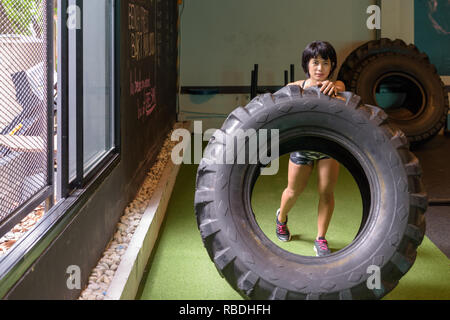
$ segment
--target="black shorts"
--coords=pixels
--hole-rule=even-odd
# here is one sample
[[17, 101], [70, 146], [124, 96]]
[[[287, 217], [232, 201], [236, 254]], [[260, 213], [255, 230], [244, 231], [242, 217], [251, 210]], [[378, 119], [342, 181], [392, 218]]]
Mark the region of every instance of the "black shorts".
[[294, 164], [301, 165], [313, 165], [315, 160], [329, 159], [331, 158], [319, 152], [311, 151], [295, 151], [297, 152], [292, 152], [290, 155], [290, 159]]

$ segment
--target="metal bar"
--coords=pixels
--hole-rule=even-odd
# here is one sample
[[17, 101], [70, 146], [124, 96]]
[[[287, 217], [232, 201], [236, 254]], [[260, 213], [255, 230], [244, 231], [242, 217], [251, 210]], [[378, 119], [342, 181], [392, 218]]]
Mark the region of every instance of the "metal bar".
[[259, 75], [258, 71], [259, 67], [258, 64], [254, 64], [254, 82], [255, 94], [257, 94], [257, 90], [256, 89], [258, 86], [258, 75]]
[[44, 209], [46, 213], [54, 206], [54, 190], [52, 187], [52, 192], [49, 196], [45, 201], [45, 205]]
[[295, 69], [294, 64], [291, 64], [290, 67], [290, 82], [295, 82], [295, 77], [294, 72], [295, 74]]
[[107, 78], [109, 85], [108, 95], [110, 118], [108, 123], [105, 127], [105, 144], [108, 146], [113, 146], [115, 141], [115, 137], [114, 133], [115, 127], [115, 90], [114, 92], [115, 84], [114, 74], [115, 66], [115, 57], [114, 24], [115, 18], [114, 13], [115, 4], [113, 0], [110, 5], [107, 4], [105, 8], [105, 16], [109, 18], [107, 18], [107, 29], [106, 33], [109, 38], [106, 42], [108, 45], [105, 51], [105, 56], [108, 56], [109, 52], [111, 53], [110, 57], [111, 58], [107, 60], [109, 65], [111, 68], [106, 67], [107, 73]]
[[429, 206], [450, 206], [450, 199], [448, 198], [442, 198], [440, 199], [438, 198], [434, 199], [429, 199], [429, 203], [428, 201]]
[[[47, 50], [47, 71], [46, 69], [47, 77], [47, 152], [47, 185], [52, 186], [54, 185], [54, 111], [54, 98], [53, 94], [54, 72], [54, 55], [53, 35], [54, 37], [53, 28], [53, 0], [47, 0], [46, 7], [46, 18], [47, 42], [46, 46]], [[46, 212], [53, 204], [53, 191], [46, 204]]]
[[[256, 94], [255, 93], [255, 72], [253, 69], [251, 72], [251, 77], [250, 94], [250, 99], [252, 99], [254, 98]], [[183, 94], [183, 86], [181, 89], [181, 90]]]
[[251, 75], [251, 79], [250, 96], [252, 100], [257, 94], [257, 90], [258, 74], [258, 64], [254, 64], [254, 68], [252, 71]]
[[53, 194], [53, 186], [46, 186], [27, 201], [21, 206], [10, 214], [8, 218], [3, 220], [0, 225], [0, 237], [1, 237], [12, 229], [16, 225], [25, 217], [29, 214], [38, 206], [42, 203], [49, 197]]
[[[180, 94], [247, 94], [251, 93], [252, 86], [183, 86], [180, 90]], [[276, 86], [263, 86], [255, 87], [256, 91], [260, 92], [268, 90], [275, 92], [285, 86], [283, 85], [278, 85]]]
[[[375, 35], [376, 39], [374, 40], [380, 40], [381, 38], [381, 29], [376, 29], [375, 31]], [[381, 12], [382, 1], [380, 0], [376, 0], [375, 3], [380, 9]]]
[[81, 187], [83, 183], [84, 165], [84, 137], [83, 98], [84, 94], [83, 90], [84, 86], [83, 81], [83, 20], [83, 0], [76, 0], [76, 4], [79, 9], [80, 15], [80, 28], [75, 30], [76, 54], [76, 82], [75, 86], [76, 90], [76, 162], [76, 172], [75, 187]]
[[114, 57], [113, 84], [115, 89], [113, 97], [114, 109], [114, 138], [115, 152], [120, 153], [121, 147], [121, 131], [120, 118], [121, 120], [120, 111], [120, 96], [121, 94], [120, 79], [120, 29], [121, 31], [120, 24], [120, 0], [114, 0], [114, 20], [113, 27], [114, 25], [113, 33], [114, 37], [113, 38]]
[[68, 85], [69, 77], [69, 49], [68, 29], [65, 24], [68, 20], [67, 8], [68, 10], [68, 0], [58, 0], [58, 15], [57, 28], [59, 37], [58, 44], [58, 76], [57, 123], [58, 146], [57, 161], [57, 174], [58, 178], [57, 183], [57, 200], [67, 197], [69, 190], [68, 181], [69, 169], [68, 144], [69, 140], [68, 103], [68, 95], [69, 89]]

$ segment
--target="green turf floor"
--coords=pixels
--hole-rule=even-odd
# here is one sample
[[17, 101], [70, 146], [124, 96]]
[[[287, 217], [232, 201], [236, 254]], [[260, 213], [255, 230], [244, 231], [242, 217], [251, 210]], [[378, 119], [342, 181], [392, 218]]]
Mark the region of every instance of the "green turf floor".
[[[197, 165], [183, 165], [180, 170], [167, 210], [166, 218], [162, 226], [160, 236], [148, 265], [148, 270], [144, 275], [137, 299], [168, 300], [231, 300], [242, 299], [219, 274], [203, 246], [196, 222], [193, 205]], [[279, 205], [281, 193], [286, 184], [288, 156], [282, 156], [280, 160], [280, 170], [276, 176], [261, 176], [256, 183], [252, 199], [252, 205], [258, 223], [267, 236], [278, 245], [286, 250], [303, 255], [314, 255], [312, 242], [316, 233], [317, 196], [315, 171], [311, 176], [308, 186], [289, 215], [289, 224], [293, 239], [287, 243], [282, 243], [277, 240], [274, 231], [275, 212]], [[416, 262], [410, 270], [400, 281], [399, 285], [383, 299], [450, 299], [450, 275], [449, 260], [426, 236], [418, 250]], [[336, 205], [327, 235], [330, 246], [333, 251], [341, 249], [350, 243], [354, 237], [360, 224], [362, 206], [359, 191], [353, 179], [347, 170], [341, 166], [339, 178], [335, 193]]]

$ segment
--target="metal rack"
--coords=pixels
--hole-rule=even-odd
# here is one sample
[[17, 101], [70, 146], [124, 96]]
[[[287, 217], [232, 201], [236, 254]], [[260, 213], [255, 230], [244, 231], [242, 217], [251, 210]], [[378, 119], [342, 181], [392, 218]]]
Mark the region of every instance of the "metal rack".
[[[257, 94], [264, 93], [268, 93], [268, 92], [272, 93], [280, 89], [282, 87], [280, 86], [274, 86], [258, 87], [258, 74], [259, 66], [258, 64], [254, 64], [254, 68], [251, 72], [250, 98], [253, 99]], [[295, 68], [294, 64], [290, 64], [290, 82], [294, 82], [295, 78], [294, 74]], [[285, 87], [288, 83], [289, 74], [288, 70], [284, 70], [284, 85]]]

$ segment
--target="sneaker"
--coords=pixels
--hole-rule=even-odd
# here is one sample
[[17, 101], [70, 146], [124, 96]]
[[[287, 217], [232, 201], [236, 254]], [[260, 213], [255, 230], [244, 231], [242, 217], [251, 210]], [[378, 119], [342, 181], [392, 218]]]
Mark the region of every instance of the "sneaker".
[[314, 243], [314, 251], [316, 252], [316, 256], [325, 256], [331, 253], [330, 249], [328, 248], [328, 244], [326, 239], [323, 237], [319, 237], [319, 239], [315, 240]]
[[279, 240], [286, 242], [286, 241], [290, 241], [291, 237], [291, 235], [287, 226], [287, 219], [286, 217], [286, 222], [283, 223], [279, 222], [278, 218], [279, 212], [280, 214], [280, 209], [278, 209], [276, 213], [276, 234]]

